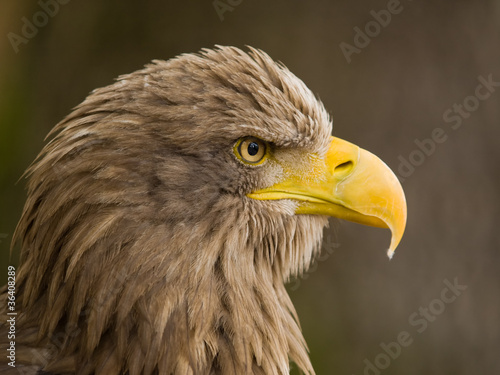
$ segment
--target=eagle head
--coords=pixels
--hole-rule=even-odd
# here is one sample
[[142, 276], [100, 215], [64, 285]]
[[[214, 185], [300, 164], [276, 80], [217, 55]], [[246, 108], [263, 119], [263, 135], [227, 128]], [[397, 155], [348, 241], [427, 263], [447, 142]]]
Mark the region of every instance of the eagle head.
[[332, 122], [323, 106], [302, 81], [263, 52], [252, 48], [247, 52], [231, 47], [219, 47], [196, 54], [186, 54], [167, 61], [154, 61], [139, 71], [119, 77], [114, 84], [95, 90], [52, 130], [50, 140], [28, 171], [28, 197], [15, 236], [21, 247], [21, 263], [18, 273], [18, 362], [50, 374], [289, 374], [289, 361], [294, 361], [305, 374], [314, 374], [294, 309], [283, 283], [307, 269], [320, 247], [323, 230], [330, 216], [392, 229], [391, 256], [405, 230], [406, 206], [401, 186], [389, 168], [374, 155], [350, 143], [331, 136]]

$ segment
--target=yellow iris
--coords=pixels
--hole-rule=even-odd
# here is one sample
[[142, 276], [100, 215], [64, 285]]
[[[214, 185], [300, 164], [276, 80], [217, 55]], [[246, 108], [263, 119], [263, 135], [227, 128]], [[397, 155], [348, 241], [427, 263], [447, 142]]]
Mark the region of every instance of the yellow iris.
[[233, 150], [235, 154], [243, 163], [251, 165], [259, 165], [263, 163], [267, 158], [269, 154], [269, 147], [268, 143], [260, 139], [255, 137], [250, 136], [248, 137], [244, 137], [239, 139], [236, 143]]

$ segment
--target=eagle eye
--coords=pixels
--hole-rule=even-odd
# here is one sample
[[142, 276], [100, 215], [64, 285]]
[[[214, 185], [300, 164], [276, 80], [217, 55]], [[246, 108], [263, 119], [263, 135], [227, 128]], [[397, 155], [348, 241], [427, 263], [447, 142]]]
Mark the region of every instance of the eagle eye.
[[255, 137], [250, 136], [248, 137], [244, 137], [239, 139], [236, 143], [233, 150], [235, 154], [240, 160], [246, 164], [255, 165], [260, 164], [264, 162], [268, 155], [268, 146], [267, 142]]

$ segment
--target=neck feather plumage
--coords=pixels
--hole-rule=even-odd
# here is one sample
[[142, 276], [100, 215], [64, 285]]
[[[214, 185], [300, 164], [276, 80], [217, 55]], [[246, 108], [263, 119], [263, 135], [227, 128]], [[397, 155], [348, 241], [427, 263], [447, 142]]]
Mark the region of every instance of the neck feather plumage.
[[[288, 374], [291, 359], [307, 374], [314, 374], [294, 308], [283, 284], [289, 275], [302, 272], [308, 265], [320, 239], [326, 218], [276, 214], [268, 217], [254, 213], [255, 204], [247, 205], [239, 199], [228, 198], [205, 214], [212, 220], [189, 225], [181, 221], [175, 224], [134, 220], [128, 207], [112, 206], [102, 207], [82, 206], [73, 223], [68, 217], [74, 213], [66, 207], [65, 216], [58, 219], [59, 225], [71, 223], [71, 228], [52, 228], [50, 233], [61, 233], [61, 243], [55, 239], [52, 254], [39, 251], [25, 252], [19, 275], [20, 300], [24, 310], [38, 313], [20, 317], [21, 330], [38, 330], [38, 335], [21, 338], [27, 346], [46, 349], [53, 337], [60, 337], [55, 351], [48, 358], [43, 350], [39, 352], [45, 359], [46, 370], [78, 368], [83, 373], [118, 374], [122, 373], [209, 374]], [[24, 239], [46, 249], [48, 244], [30, 237], [31, 228], [22, 221], [18, 230]], [[283, 203], [276, 202], [276, 211], [283, 211]], [[113, 234], [118, 232], [127, 234], [119, 239]], [[312, 236], [316, 243], [305, 243]], [[82, 223], [93, 223], [90, 228]]]

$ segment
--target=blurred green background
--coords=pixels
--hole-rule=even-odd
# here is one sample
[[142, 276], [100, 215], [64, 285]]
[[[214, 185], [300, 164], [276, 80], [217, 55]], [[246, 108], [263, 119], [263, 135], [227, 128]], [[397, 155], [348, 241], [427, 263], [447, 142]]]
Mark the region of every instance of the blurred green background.
[[[259, 47], [286, 65], [320, 97], [334, 119], [334, 133], [379, 155], [404, 180], [409, 216], [406, 234], [392, 262], [385, 255], [390, 233], [345, 222], [334, 222], [325, 234], [325, 254], [304, 278], [290, 284], [290, 293], [298, 311], [317, 374], [500, 374], [500, 262], [498, 233], [500, 173], [500, 87], [481, 88], [479, 94], [487, 99], [474, 99], [480, 76], [500, 83], [500, 1], [442, 1], [402, 0], [385, 27], [374, 24], [374, 14], [388, 8], [388, 1], [254, 1], [246, 0], [194, 1], [129, 1], [66, 0], [46, 18], [39, 14], [43, 8], [36, 1], [2, 1], [0, 11], [0, 268], [5, 270], [9, 261], [9, 244], [25, 198], [25, 181], [16, 182], [41, 149], [46, 133], [94, 88], [110, 84], [118, 75], [134, 71], [152, 59], [164, 59], [217, 44]], [[373, 36], [362, 40], [348, 62], [340, 47], [342, 42], [355, 46], [356, 28], [365, 29]], [[444, 302], [445, 280], [468, 286], [451, 302]], [[11, 33], [23, 38], [24, 18], [42, 25], [20, 44]], [[403, 331], [408, 333], [411, 343], [399, 351], [391, 344]], [[451, 128], [459, 122], [442, 119], [463, 104], [460, 128]], [[448, 138], [443, 143], [428, 142], [436, 128], [442, 128]], [[385, 354], [382, 343], [393, 349], [393, 358]], [[427, 145], [427, 156], [416, 146], [419, 141]], [[220, 16], [214, 4], [228, 9]], [[6, 279], [6, 272], [0, 272], [2, 284]], [[414, 166], [402, 167], [403, 159]], [[10, 262], [17, 264], [16, 251]]]

